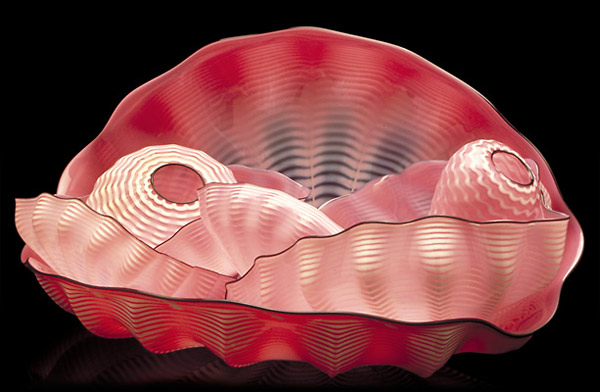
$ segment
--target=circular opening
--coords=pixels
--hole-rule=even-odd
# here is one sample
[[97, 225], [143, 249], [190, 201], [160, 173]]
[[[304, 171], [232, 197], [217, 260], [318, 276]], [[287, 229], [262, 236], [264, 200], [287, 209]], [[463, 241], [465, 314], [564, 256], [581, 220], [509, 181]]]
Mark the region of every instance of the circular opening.
[[152, 173], [151, 180], [152, 186], [158, 195], [169, 201], [180, 204], [192, 203], [197, 200], [197, 190], [205, 185], [204, 181], [200, 175], [193, 169], [187, 166], [179, 164], [167, 164], [158, 168]]
[[524, 160], [513, 153], [499, 150], [500, 151], [494, 151], [492, 155], [492, 161], [496, 170], [509, 180], [519, 185], [527, 186], [533, 184], [534, 178], [531, 170]]

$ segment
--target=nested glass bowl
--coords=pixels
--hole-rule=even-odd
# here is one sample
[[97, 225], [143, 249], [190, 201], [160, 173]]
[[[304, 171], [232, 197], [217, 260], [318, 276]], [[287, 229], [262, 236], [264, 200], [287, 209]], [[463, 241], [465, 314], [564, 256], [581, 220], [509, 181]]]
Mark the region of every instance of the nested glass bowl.
[[582, 230], [563, 200], [551, 172], [540, 152], [505, 120], [486, 99], [464, 83], [410, 51], [389, 44], [319, 28], [298, 28], [227, 39], [205, 46], [176, 67], [134, 90], [120, 103], [99, 136], [67, 165], [55, 193], [17, 201], [16, 225], [26, 243], [22, 258], [55, 302], [78, 317], [86, 328], [101, 337], [134, 337], [156, 354], [203, 345], [232, 365], [240, 366], [271, 359], [306, 361], [332, 375], [360, 365], [397, 365], [424, 377], [432, 374], [457, 352], [499, 353], [521, 347], [555, 312], [562, 283], [580, 258], [583, 245]]

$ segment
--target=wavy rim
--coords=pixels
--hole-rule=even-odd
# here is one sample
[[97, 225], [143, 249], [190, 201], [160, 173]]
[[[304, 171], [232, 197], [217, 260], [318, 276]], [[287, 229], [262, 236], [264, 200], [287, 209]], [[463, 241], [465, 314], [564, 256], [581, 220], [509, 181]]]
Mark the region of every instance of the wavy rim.
[[289, 31], [314, 31], [328, 34], [348, 37], [357, 40], [361, 40], [381, 45], [387, 46], [396, 50], [407, 52], [436, 69], [460, 84], [470, 89], [483, 99], [502, 119], [508, 125], [525, 140], [542, 158], [556, 185], [557, 190], [563, 200], [564, 200], [555, 177], [546, 159], [536, 146], [523, 134], [496, 108], [492, 102], [476, 89], [461, 79], [442, 68], [436, 64], [409, 49], [398, 45], [372, 38], [357, 35], [327, 28], [305, 25], [298, 26], [260, 33], [254, 33], [223, 38], [214, 42], [208, 44], [187, 56], [184, 60], [172, 68], [144, 83], [125, 96], [122, 101], [128, 98], [131, 93], [141, 87], [177, 68], [190, 57], [199, 52], [217, 45], [220, 43], [260, 36], [274, 35], [278, 33]]
[[[37, 199], [44, 195], [48, 195], [51, 197], [62, 200], [73, 201], [83, 204], [85, 208], [90, 209], [88, 210], [100, 217], [109, 219], [115, 223], [137, 242], [148, 248], [152, 251], [172, 259], [176, 262], [181, 264], [191, 269], [207, 271], [226, 277], [228, 276], [206, 268], [198, 266], [194, 266], [186, 262], [154, 248], [140, 239], [130, 231], [120, 222], [115, 218], [109, 215], [103, 214], [95, 210], [80, 198], [61, 195], [54, 195], [47, 192], [42, 192], [41, 194], [33, 198], [19, 198], [15, 200], [28, 200]], [[26, 245], [28, 244], [24, 241]]]
[[[85, 150], [100, 137], [103, 132], [116, 116], [118, 109], [124, 102], [129, 100], [137, 91], [141, 91], [155, 81], [175, 72], [180, 68], [184, 67], [187, 60], [202, 53], [209, 56], [213, 54], [214, 49], [224, 43], [247, 40], [256, 37], [262, 37], [275, 36], [287, 32], [314, 32], [353, 39], [359, 41], [368, 42], [390, 48], [396, 51], [407, 53], [436, 70], [460, 85], [472, 91], [491, 107], [497, 115], [541, 157], [552, 179], [561, 202], [568, 212], [571, 212], [565, 201], [555, 176], [547, 160], [536, 146], [507, 119], [485, 96], [470, 85], [456, 76], [411, 50], [398, 45], [383, 41], [327, 28], [305, 25], [296, 26], [271, 31], [226, 37], [210, 43], [194, 51], [174, 66], [143, 83], [125, 95], [111, 114], [101, 132], [74, 157], [68, 163], [59, 179], [60, 184], [67, 169], [76, 157]], [[568, 215], [575, 226], [579, 239], [579, 245], [575, 251], [575, 261], [565, 275], [565, 279], [577, 264], [581, 257], [584, 245], [584, 237], [579, 222], [572, 213]]]
[[[369, 42], [404, 52], [410, 54], [460, 85], [473, 92], [487, 103], [502, 120], [538, 154], [544, 163], [548, 174], [552, 179], [557, 193], [560, 198], [560, 203], [569, 213], [571, 212], [565, 201], [555, 176], [547, 160], [535, 145], [523, 134], [482, 94], [474, 88], [459, 78], [423, 57], [408, 49], [391, 43], [375, 39], [325, 28], [301, 25], [288, 28], [260, 33], [254, 33], [223, 38], [208, 44], [190, 54], [177, 64], [166, 71], [152, 78], [129, 92], [120, 102], [107, 120], [107, 125], [113, 121], [122, 103], [130, 99], [133, 94], [157, 79], [173, 72], [183, 66], [187, 59], [201, 52], [210, 55], [214, 48], [224, 42], [248, 39], [257, 36], [272, 36], [287, 31], [319, 32], [334, 36], [344, 36], [358, 41]], [[572, 236], [577, 236], [578, 245], [574, 245], [573, 254], [573, 260], [571, 260], [558, 285], [559, 294], [565, 281], [581, 258], [584, 244], [584, 237], [579, 222], [573, 214], [559, 213], [565, 215], [570, 221], [569, 226], [574, 225], [568, 231], [573, 230]], [[97, 140], [106, 127], [93, 139], [80, 153]], [[73, 157], [58, 180], [61, 182], [70, 163], [77, 157]], [[485, 223], [491, 224], [500, 222], [504, 223], [512, 221], [498, 221]], [[556, 311], [556, 307], [546, 322], [550, 320]], [[513, 223], [529, 223], [532, 221], [521, 221]], [[64, 198], [78, 198], [64, 195]]]
[[[456, 76], [411, 50], [395, 44], [375, 39], [326, 28], [305, 25], [261, 33], [256, 33], [231, 37], [227, 37], [211, 43], [199, 49], [174, 67], [138, 87], [139, 88], [157, 78], [170, 72], [174, 69], [179, 67], [186, 59], [199, 52], [212, 47], [220, 43], [241, 39], [246, 39], [257, 36], [262, 36], [273, 35], [288, 31], [314, 31], [328, 34], [348, 37], [357, 40], [361, 40], [389, 47], [395, 50], [399, 50], [407, 52], [436, 69], [453, 80], [473, 91], [487, 103], [501, 118], [507, 125], [527, 142], [542, 158], [549, 173], [551, 175], [562, 201], [568, 209], [553, 172], [547, 160], [536, 146], [522, 133], [496, 108], [492, 102], [476, 89]], [[133, 89], [123, 100], [127, 99], [131, 93], [138, 89]], [[578, 222], [574, 215], [569, 215], [574, 220]], [[578, 260], [582, 254], [580, 250], [579, 255]], [[581, 241], [583, 241], [583, 235], [581, 234]]]
[[[422, 322], [410, 322], [377, 316], [366, 313], [342, 312], [297, 312], [280, 310], [238, 302], [226, 299], [228, 292], [227, 286], [240, 281], [256, 266], [259, 259], [280, 255], [289, 251], [301, 241], [317, 238], [330, 238], [338, 236], [357, 227], [365, 225], [384, 225], [401, 226], [424, 220], [441, 218], [459, 221], [477, 225], [527, 224], [536, 223], [548, 223], [569, 220], [570, 216], [563, 213], [547, 209], [561, 216], [556, 218], [526, 221], [477, 221], [445, 215], [429, 215], [406, 221], [395, 222], [365, 221], [357, 223], [334, 234], [322, 236], [317, 235], [301, 237], [287, 248], [277, 253], [257, 256], [254, 260], [250, 269], [244, 274], [225, 284], [225, 299], [217, 299], [171, 297], [125, 287], [111, 286], [99, 286], [82, 282], [66, 276], [42, 272], [31, 265], [29, 258], [23, 263], [35, 273], [67, 280], [82, 286], [101, 289], [131, 292], [165, 300], [173, 300], [192, 303], [197, 302], [224, 303], [242, 305], [265, 311], [286, 314], [311, 315], [317, 314], [324, 315], [356, 315], [411, 326], [445, 324], [469, 321], [478, 321], [483, 324], [490, 326], [510, 337], [521, 337], [531, 335], [549, 321], [551, 317], [535, 330], [522, 334], [509, 332], [484, 319], [472, 318], [461, 318]], [[112, 216], [101, 214], [94, 210], [82, 200], [78, 198], [53, 195], [46, 193], [41, 193], [64, 200], [74, 200], [85, 205], [89, 210], [98, 215], [112, 220], [122, 227], [129, 234], [156, 252], [167, 256], [191, 268], [215, 272], [206, 268], [191, 265], [182, 260], [156, 250], [137, 238]], [[203, 188], [207, 188], [211, 186], [225, 186], [234, 184], [216, 183], [207, 183]], [[178, 229], [173, 236], [183, 228], [202, 218], [197, 218]], [[553, 308], [552, 315], [557, 310]], [[545, 290], [551, 283], [541, 290]], [[558, 274], [553, 280], [559, 277]], [[563, 276], [562, 281], [567, 277]], [[349, 195], [339, 196], [346, 197]]]
[[[425, 63], [461, 85], [469, 89], [481, 98], [493, 109], [510, 128], [523, 138], [540, 156], [544, 161], [548, 170], [552, 177], [562, 200], [564, 201], [555, 177], [546, 159], [536, 146], [523, 134], [495, 107], [491, 101], [473, 87], [456, 76], [411, 50], [398, 45], [372, 38], [357, 35], [327, 28], [304, 25], [297, 26], [259, 33], [253, 33], [227, 37], [218, 40], [210, 43], [192, 52], [178, 63], [169, 69], [153, 77], [132, 90], [121, 99], [107, 120], [106, 124], [100, 132], [84, 149], [86, 148], [100, 136], [106, 127], [114, 118], [118, 108], [124, 102], [130, 99], [135, 92], [142, 89], [156, 80], [174, 72], [185, 65], [188, 59], [203, 52], [211, 52], [216, 46], [233, 41], [244, 40], [259, 36], [264, 37], [277, 35], [286, 32], [300, 31], [311, 32], [319, 32], [331, 35], [347, 37], [356, 40], [360, 40], [391, 48], [397, 50], [408, 53], [415, 57], [420, 61]], [[58, 181], [61, 182], [63, 171]], [[67, 166], [68, 166], [75, 157], [73, 157]]]
[[[405, 221], [364, 221], [356, 223], [336, 233], [327, 235], [315, 235], [303, 236], [295, 240], [293, 244], [277, 253], [260, 255], [254, 259], [251, 269], [256, 265], [256, 261], [261, 258], [276, 256], [285, 253], [295, 246], [300, 240], [319, 238], [332, 238], [340, 235], [359, 226], [366, 225], [390, 225], [399, 226], [411, 224], [419, 221], [440, 218], [466, 222], [470, 224], [479, 225], [527, 224], [538, 223], [545, 223], [570, 220], [572, 216], [544, 207], [543, 208], [557, 216], [553, 218], [539, 219], [523, 221], [512, 220], [477, 221], [464, 218], [447, 215], [427, 215], [409, 220]], [[26, 200], [38, 198], [43, 195], [48, 195], [55, 198], [63, 200], [72, 200], [82, 204], [95, 214], [104, 218], [108, 218], [116, 223], [135, 239], [152, 250], [158, 253], [169, 257], [191, 268], [205, 270], [215, 272], [207, 268], [191, 265], [186, 262], [154, 248], [138, 238], [126, 228], [115, 218], [109, 215], [100, 213], [88, 205], [85, 201], [80, 198], [61, 195], [54, 195], [47, 192], [43, 192], [34, 198], [18, 198]], [[157, 247], [162, 244], [171, 239], [185, 227], [203, 218], [199, 217], [185, 224], [175, 231], [169, 238], [157, 245]], [[213, 186], [224, 186], [244, 184], [247, 183], [237, 183], [233, 184], [216, 182], [206, 184], [200, 189], [207, 189]], [[236, 282], [244, 277], [250, 270], [246, 273], [230, 283]], [[348, 197], [353, 194], [348, 194], [337, 197], [339, 198]]]
[[[307, 32], [314, 31], [332, 35], [343, 36], [356, 40], [360, 40], [384, 46], [408, 53], [437, 70], [454, 81], [472, 91], [486, 102], [512, 130], [524, 140], [540, 157], [543, 161], [553, 181], [561, 202], [567, 211], [572, 214], [560, 213], [567, 215], [570, 223], [574, 225], [575, 233], [579, 238], [579, 244], [574, 252], [575, 257], [569, 268], [565, 273], [559, 286], [560, 292], [562, 291], [562, 287], [567, 278], [579, 262], [583, 253], [584, 245], [584, 236], [580, 225], [576, 217], [571, 213], [570, 209], [566, 203], [555, 176], [547, 160], [538, 148], [522, 133], [481, 93], [464, 81], [439, 66], [407, 48], [387, 42], [375, 39], [326, 28], [304, 25], [262, 33], [251, 34], [225, 38], [205, 46], [192, 54], [193, 55], [201, 51], [206, 48], [214, 46], [221, 42], [226, 42], [232, 40], [245, 39], [255, 36], [259, 36], [274, 35], [281, 32], [298, 30]], [[557, 309], [554, 310], [550, 318], [551, 319]], [[158, 74], [157, 78], [163, 76]], [[129, 95], [124, 98], [125, 100]]]
[[358, 317], [410, 327], [423, 327], [467, 323], [473, 323], [482, 325], [491, 329], [507, 337], [518, 339], [531, 336], [537, 331], [532, 331], [522, 334], [509, 332], [486, 320], [477, 318], [462, 318], [448, 319], [424, 322], [412, 322], [390, 319], [374, 315], [364, 313], [342, 312], [296, 312], [279, 310], [267, 308], [245, 303], [226, 300], [193, 298], [192, 299], [164, 296], [130, 288], [98, 286], [86, 283], [67, 277], [38, 270], [30, 263], [29, 258], [23, 263], [25, 267], [35, 274], [55, 279], [67, 281], [77, 285], [91, 289], [115, 292], [125, 292], [155, 298], [160, 300], [191, 303], [217, 303], [250, 308], [263, 312], [286, 315], [299, 316], [333, 316], [337, 315], [351, 317]]

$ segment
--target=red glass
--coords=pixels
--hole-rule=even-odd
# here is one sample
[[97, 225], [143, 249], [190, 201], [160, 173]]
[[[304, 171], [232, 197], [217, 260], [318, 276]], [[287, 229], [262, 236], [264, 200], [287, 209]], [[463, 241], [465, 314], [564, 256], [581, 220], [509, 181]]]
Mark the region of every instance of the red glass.
[[555, 312], [562, 283], [579, 260], [584, 242], [581, 228], [562, 199], [549, 167], [537, 149], [504, 120], [489, 102], [471, 88], [410, 51], [388, 44], [318, 28], [298, 28], [219, 41], [198, 51], [181, 64], [130, 93], [116, 109], [103, 131], [67, 165], [55, 193], [17, 201], [16, 226], [26, 244], [22, 257], [48, 294], [65, 310], [75, 313], [87, 329], [104, 337], [135, 337], [148, 349], [157, 353], [204, 345], [233, 366], [273, 359], [306, 360], [331, 375], [360, 365], [379, 364], [397, 365], [424, 377], [432, 374], [457, 352], [501, 353], [522, 346]]

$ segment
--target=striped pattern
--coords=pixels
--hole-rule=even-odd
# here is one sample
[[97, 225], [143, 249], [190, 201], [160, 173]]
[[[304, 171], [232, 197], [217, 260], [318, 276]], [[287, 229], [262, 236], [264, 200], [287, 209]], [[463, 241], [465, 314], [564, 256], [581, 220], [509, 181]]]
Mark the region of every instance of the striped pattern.
[[362, 222], [401, 222], [423, 217], [428, 215], [433, 194], [441, 172], [446, 167], [446, 161], [424, 161], [412, 165], [399, 174], [392, 174], [373, 180], [357, 191], [349, 195], [330, 200], [319, 208], [323, 212], [342, 227], [347, 228]]
[[35, 199], [17, 199], [15, 218], [17, 230], [25, 242], [44, 262], [44, 270], [86, 283], [108, 287], [120, 287], [134, 289], [158, 295], [186, 298], [223, 298], [225, 285], [231, 278], [206, 269], [191, 266], [171, 257], [154, 250], [134, 237], [112, 218], [97, 214], [81, 201], [77, 199], [63, 199], [47, 194], [42, 194]]
[[[91, 207], [97, 212], [113, 217], [136, 237], [153, 247], [168, 239], [182, 226], [199, 217], [198, 212], [199, 204], [197, 200], [183, 203], [178, 203], [166, 199], [158, 192], [152, 181], [152, 175], [166, 165], [180, 165], [195, 170], [206, 184], [214, 182], [227, 183], [236, 183], [235, 177], [229, 169], [215, 160], [204, 152], [176, 145], [148, 146], [147, 147], [121, 158], [98, 179], [86, 202]], [[189, 184], [194, 195], [197, 188], [197, 181]], [[176, 186], [183, 186], [175, 182], [170, 182]]]
[[[118, 337], [135, 336], [150, 352], [161, 353], [186, 348], [204, 346], [231, 366], [243, 366], [266, 360], [288, 360], [309, 362], [330, 376], [341, 373], [357, 366], [381, 364], [398, 366], [423, 377], [429, 376], [442, 367], [451, 353], [473, 350], [479, 352], [498, 353], [519, 348], [528, 340], [529, 336], [512, 336], [501, 333], [488, 325], [468, 320], [436, 324], [410, 325], [349, 314], [301, 314], [273, 312], [228, 302], [202, 301], [184, 301], [141, 294], [136, 292], [88, 286], [56, 276], [44, 274], [35, 270], [35, 260], [30, 260], [40, 284], [57, 303], [66, 303], [88, 330], [102, 337]], [[360, 338], [367, 338], [367, 345]]]
[[317, 362], [336, 364], [330, 370], [331, 373], [336, 374], [345, 369], [351, 368], [366, 352], [373, 339], [372, 335], [373, 330], [369, 328], [369, 323], [365, 320], [349, 320], [345, 319], [337, 320], [321, 320], [317, 319], [307, 321], [298, 331], [299, 341]]
[[508, 146], [495, 140], [477, 140], [462, 147], [451, 157], [441, 175], [431, 202], [430, 214], [455, 216], [478, 221], [495, 220], [514, 220], [527, 221], [540, 219], [544, 216], [538, 179], [522, 157]]
[[463, 318], [476, 318], [487, 320], [494, 317], [495, 311], [547, 288], [556, 276], [562, 262], [568, 219], [550, 220], [519, 224], [502, 222], [482, 224], [445, 217], [428, 217], [401, 224], [367, 223], [356, 226], [335, 236], [324, 238], [303, 238], [287, 251], [278, 255], [260, 257], [245, 277], [227, 284], [227, 299], [278, 310], [310, 312], [356, 312], [410, 322], [434, 322], [440, 320]]
[[446, 159], [466, 142], [484, 137], [510, 141], [521, 154], [541, 161], [539, 154], [523, 139], [516, 138], [514, 131], [485, 99], [463, 83], [407, 50], [378, 42], [320, 29], [300, 28], [221, 41], [198, 51], [177, 67], [132, 92], [123, 100], [100, 135], [70, 163], [59, 183], [58, 194], [82, 196], [91, 192], [95, 180], [121, 157], [148, 145], [174, 143], [201, 150], [227, 165], [240, 164], [255, 168], [277, 171], [299, 182], [311, 190], [309, 202], [317, 207], [330, 199], [357, 190], [374, 178], [400, 172], [411, 164], [423, 160]]
[[343, 229], [319, 210], [279, 190], [265, 188], [251, 184], [209, 184], [198, 192], [199, 213], [202, 218], [193, 221], [181, 229], [171, 238], [155, 249], [194, 265], [202, 266], [224, 274], [240, 276], [246, 273], [252, 266], [256, 258], [262, 255], [278, 253], [293, 245], [298, 239], [307, 236], [324, 236], [339, 233]]
[[310, 189], [282, 174], [275, 171], [256, 169], [241, 165], [231, 165], [227, 167], [232, 171], [237, 183], [247, 183], [252, 184], [266, 188], [275, 189], [286, 193], [297, 199], [304, 200], [310, 196]]
[[[136, 89], [119, 104], [102, 133], [71, 161], [62, 176], [56, 193], [83, 198], [92, 192], [97, 179], [123, 157], [150, 145], [175, 144], [204, 151], [219, 162], [281, 172], [311, 191], [306, 201], [316, 207], [335, 197], [352, 193], [377, 177], [400, 173], [418, 160], [446, 160], [465, 143], [482, 138], [503, 141], [521, 155], [541, 163], [539, 174], [545, 206], [569, 213], [539, 152], [510, 126], [482, 96], [468, 86], [409, 51], [391, 45], [320, 29], [300, 28], [221, 41], [198, 51], [177, 67]], [[153, 220], [166, 205], [150, 210], [143, 202], [121, 219], [131, 223], [126, 230], [112, 219], [79, 211], [84, 203], [69, 201], [69, 209], [45, 195], [37, 203], [21, 202], [16, 225], [33, 250], [28, 257], [42, 286], [59, 305], [77, 315], [88, 329], [104, 337], [136, 336], [149, 350], [160, 352], [204, 345], [229, 363], [239, 365], [275, 358], [308, 361], [330, 374], [355, 366], [376, 363], [396, 364], [423, 376], [433, 373], [454, 351], [501, 352], [519, 347], [528, 338], [505, 335], [481, 321], [454, 321], [413, 325], [379, 320], [359, 314], [286, 314], [224, 301], [183, 301], [131, 291], [110, 289], [95, 286], [128, 287], [161, 295], [194, 298], [222, 298], [223, 276], [190, 266], [151, 249], [126, 231], [130, 230], [153, 246], [160, 244], [189, 219], [171, 225], [172, 209], [167, 220]], [[548, 321], [556, 307], [560, 285], [581, 254], [581, 230], [576, 220], [557, 220], [550, 215], [551, 221], [486, 225], [449, 219], [427, 218], [400, 225], [364, 224], [327, 239], [303, 239], [284, 254], [261, 258], [242, 279], [228, 286], [228, 294], [254, 304], [301, 310], [352, 308], [353, 312], [398, 316], [403, 320], [433, 320], [477, 314], [505, 331], [521, 334], [532, 332]], [[52, 205], [53, 211], [36, 215], [35, 208], [45, 209], [44, 203]], [[353, 337], [360, 327], [368, 346]], [[44, 244], [65, 244], [65, 254]], [[352, 262], [336, 270], [342, 260]], [[237, 180], [226, 171], [229, 183]], [[325, 279], [335, 275], [335, 285]]]

